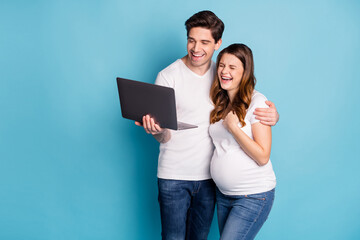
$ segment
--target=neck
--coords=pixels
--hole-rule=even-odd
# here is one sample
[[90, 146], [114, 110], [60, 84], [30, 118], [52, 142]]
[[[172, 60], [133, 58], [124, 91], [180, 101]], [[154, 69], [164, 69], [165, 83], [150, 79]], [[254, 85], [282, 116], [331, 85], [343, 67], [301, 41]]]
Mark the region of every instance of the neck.
[[211, 65], [211, 60], [208, 62], [200, 66], [193, 66], [190, 61], [188, 54], [181, 59], [184, 63], [190, 70], [198, 75], [203, 76], [209, 69]]
[[232, 103], [235, 97], [236, 92], [232, 91], [227, 91], [228, 96], [230, 101], [230, 103]]

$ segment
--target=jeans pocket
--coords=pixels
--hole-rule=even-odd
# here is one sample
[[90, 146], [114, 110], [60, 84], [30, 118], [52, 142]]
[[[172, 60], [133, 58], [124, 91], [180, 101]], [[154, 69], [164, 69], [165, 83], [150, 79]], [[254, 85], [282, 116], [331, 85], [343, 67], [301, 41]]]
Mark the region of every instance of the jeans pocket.
[[261, 194], [255, 194], [245, 195], [245, 198], [250, 199], [260, 200], [265, 201], [266, 199], [266, 195], [263, 193], [259, 193]]

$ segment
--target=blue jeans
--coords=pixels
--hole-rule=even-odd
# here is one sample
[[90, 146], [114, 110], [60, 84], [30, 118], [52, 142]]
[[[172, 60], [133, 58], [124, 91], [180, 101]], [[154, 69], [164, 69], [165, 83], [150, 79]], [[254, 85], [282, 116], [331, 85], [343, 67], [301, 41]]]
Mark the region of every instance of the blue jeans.
[[274, 199], [275, 189], [267, 192], [256, 194], [231, 196], [222, 194], [218, 189], [216, 189], [217, 209], [218, 220], [220, 236], [220, 240], [243, 240], [254, 239], [256, 235], [266, 220], [272, 207]]
[[215, 200], [216, 200], [215, 187], [213, 180], [194, 181], [173, 180], [158, 179], [159, 199], [162, 230], [162, 240], [193, 240], [206, 240], [209, 233], [214, 212]]

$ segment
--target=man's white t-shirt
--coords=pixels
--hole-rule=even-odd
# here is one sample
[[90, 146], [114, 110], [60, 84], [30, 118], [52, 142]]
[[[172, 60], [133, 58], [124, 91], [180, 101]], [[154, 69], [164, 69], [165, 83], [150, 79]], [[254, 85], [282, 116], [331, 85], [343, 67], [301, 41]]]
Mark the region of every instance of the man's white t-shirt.
[[[276, 179], [270, 159], [265, 166], [260, 166], [250, 157], [244, 152], [233, 136], [223, 125], [223, 120], [222, 120], [210, 125], [209, 132], [215, 146], [215, 150], [211, 162], [211, 175], [214, 181], [221, 192], [226, 195], [243, 195], [260, 193], [272, 190], [276, 185]], [[239, 122], [238, 126], [253, 140], [251, 125], [259, 122], [253, 113], [256, 108], [269, 108], [265, 103], [266, 99], [264, 95], [254, 90], [249, 108], [248, 109], [244, 120], [246, 124], [243, 128]]]
[[171, 130], [171, 139], [166, 143], [160, 143], [160, 152], [158, 162], [158, 170], [157, 174], [158, 178], [180, 180], [205, 180], [211, 178], [210, 171], [210, 162], [214, 148], [208, 131], [210, 119], [210, 113], [213, 109], [213, 105], [209, 97], [211, 84], [214, 78], [215, 70], [215, 64], [211, 61], [211, 66], [207, 72], [201, 77], [189, 69], [180, 58], [158, 74], [155, 84], [174, 88], [175, 94], [177, 115], [178, 121], [196, 125], [199, 127], [197, 128], [177, 131]]

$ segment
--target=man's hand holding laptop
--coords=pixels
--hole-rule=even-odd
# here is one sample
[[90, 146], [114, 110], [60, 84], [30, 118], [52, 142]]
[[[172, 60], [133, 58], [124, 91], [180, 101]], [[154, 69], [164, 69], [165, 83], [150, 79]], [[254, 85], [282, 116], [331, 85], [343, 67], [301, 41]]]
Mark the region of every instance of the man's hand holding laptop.
[[157, 141], [161, 143], [165, 143], [169, 141], [171, 137], [171, 134], [169, 130], [170, 129], [162, 128], [156, 123], [155, 122], [154, 118], [152, 118], [148, 115], [142, 117], [143, 124], [137, 121], [135, 121], [135, 124], [138, 126], [142, 126], [146, 132], [146, 133], [151, 134], [152, 134]]

